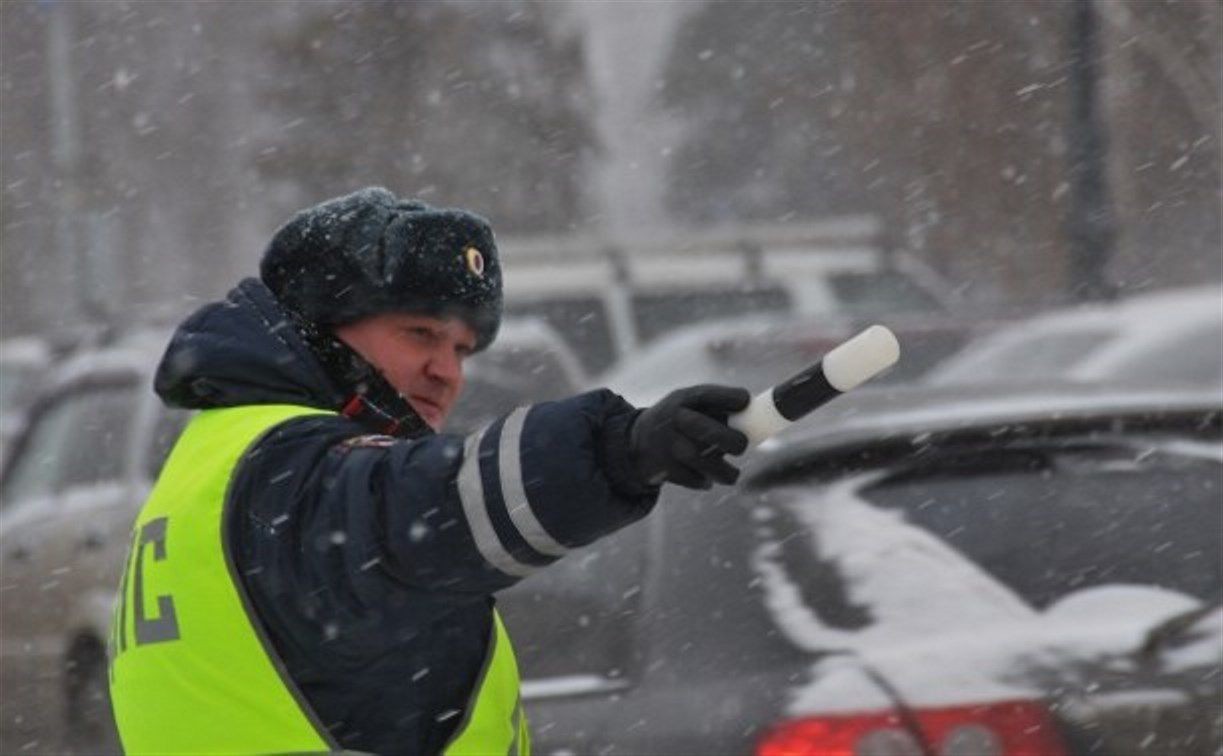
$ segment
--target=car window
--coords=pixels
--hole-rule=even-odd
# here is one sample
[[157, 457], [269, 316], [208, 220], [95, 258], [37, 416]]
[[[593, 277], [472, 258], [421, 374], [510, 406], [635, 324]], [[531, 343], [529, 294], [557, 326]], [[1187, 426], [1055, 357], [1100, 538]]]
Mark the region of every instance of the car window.
[[20, 408], [29, 401], [29, 395], [36, 387], [37, 380], [44, 371], [40, 366], [6, 362], [0, 364], [0, 411], [6, 411]]
[[878, 271], [874, 272], [848, 272], [829, 276], [829, 284], [838, 302], [838, 311], [851, 315], [874, 316], [882, 312], [917, 312], [938, 311], [943, 308], [938, 301], [909, 278], [895, 271]]
[[615, 361], [618, 355], [605, 304], [597, 297], [576, 296], [556, 299], [507, 301], [505, 305], [506, 315], [518, 317], [540, 317], [565, 338], [590, 374], [605, 369]]
[[5, 478], [4, 499], [6, 507], [16, 501], [55, 494], [72, 486], [85, 485], [119, 477], [122, 473], [136, 387], [128, 385], [85, 388], [63, 395], [36, 416], [27, 437], [13, 461]]
[[952, 384], [998, 381], [1014, 382], [1060, 375], [1115, 338], [1116, 334], [1112, 329], [1094, 327], [1060, 331], [1052, 333], [1038, 331], [1028, 334], [1013, 334], [1003, 343], [987, 340], [971, 345], [930, 376], [931, 383]]
[[89, 391], [80, 398], [73, 429], [63, 447], [62, 474], [61, 480], [63, 489], [122, 478], [127, 453], [136, 394], [134, 385]]
[[984, 450], [943, 460], [933, 466], [894, 476], [861, 490], [860, 495], [877, 506], [900, 514], [904, 520], [933, 534], [1039, 609], [1075, 591], [1106, 584], [1140, 584], [1168, 588], [1215, 604], [1223, 597], [1223, 511], [1218, 494], [1223, 488], [1223, 467], [1218, 460], [1177, 454], [1153, 444], [1142, 448], [1088, 447], [1050, 452], [1045, 450], [995, 452]]
[[645, 538], [641, 522], [583, 549], [575, 550], [547, 569], [533, 575], [498, 596], [498, 604], [508, 627], [512, 628], [521, 675], [525, 679], [533, 679], [591, 675], [616, 679], [625, 673], [631, 662], [633, 638], [631, 623], [637, 613], [645, 570]]
[[1215, 322], [1201, 325], [1155, 344], [1114, 356], [1105, 364], [1084, 366], [1082, 378], [1115, 378], [1121, 380], [1144, 382], [1182, 381], [1207, 383], [1223, 381], [1223, 323]]
[[633, 293], [632, 306], [636, 330], [642, 344], [685, 325], [707, 320], [747, 314], [790, 311], [792, 307], [790, 296], [782, 287], [773, 285], [750, 285], [735, 288], [719, 287], [677, 290], [655, 290]]
[[49, 496], [56, 490], [56, 479], [61, 466], [62, 458], [60, 452], [72, 430], [74, 410], [72, 402], [59, 402], [44, 413], [39, 414], [27, 434], [26, 441], [12, 461], [5, 479], [3, 502], [5, 508], [18, 501]]

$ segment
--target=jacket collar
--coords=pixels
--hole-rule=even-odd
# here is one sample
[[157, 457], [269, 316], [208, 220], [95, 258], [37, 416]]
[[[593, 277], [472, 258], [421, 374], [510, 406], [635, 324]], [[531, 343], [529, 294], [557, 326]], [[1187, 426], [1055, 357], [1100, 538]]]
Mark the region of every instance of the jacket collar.
[[153, 388], [168, 405], [192, 409], [280, 403], [296, 404], [345, 413], [374, 432], [413, 438], [433, 432], [403, 398], [398, 395], [381, 374], [330, 333], [309, 326], [286, 312], [263, 283], [250, 277], [231, 290], [224, 300], [207, 304], [186, 319], [175, 332], [159, 364]]

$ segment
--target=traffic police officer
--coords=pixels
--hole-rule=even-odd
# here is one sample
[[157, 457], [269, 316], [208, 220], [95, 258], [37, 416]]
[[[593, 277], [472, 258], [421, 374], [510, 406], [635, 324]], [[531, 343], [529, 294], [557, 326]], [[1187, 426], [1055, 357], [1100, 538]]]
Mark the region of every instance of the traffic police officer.
[[178, 327], [157, 370], [155, 388], [167, 405], [198, 410], [178, 440], [137, 520], [111, 637], [111, 694], [122, 743], [130, 753], [295, 753], [343, 750], [409, 754], [527, 753], [529, 746], [512, 647], [494, 606], [493, 593], [649, 513], [664, 481], [697, 488], [734, 481], [738, 471], [722, 457], [746, 449], [746, 437], [725, 425], [726, 415], [747, 406], [745, 390], [704, 385], [680, 390], [642, 412], [606, 389], [516, 410], [466, 438], [437, 433], [463, 386], [463, 359], [493, 342], [501, 317], [501, 268], [488, 222], [464, 210], [434, 208], [372, 187], [301, 211], [275, 234], [263, 256], [260, 279], [245, 279], [223, 300], [203, 307]]

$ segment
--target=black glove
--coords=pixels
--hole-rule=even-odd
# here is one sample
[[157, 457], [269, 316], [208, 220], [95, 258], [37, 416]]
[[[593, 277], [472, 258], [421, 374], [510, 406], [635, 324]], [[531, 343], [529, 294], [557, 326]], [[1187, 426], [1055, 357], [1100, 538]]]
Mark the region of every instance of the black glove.
[[739, 470], [722, 458], [724, 454], [742, 454], [748, 448], [748, 439], [743, 433], [726, 425], [727, 415], [747, 408], [751, 398], [747, 389], [714, 385], [699, 385], [674, 391], [641, 413], [634, 422], [629, 434], [629, 451], [634, 468], [646, 484], [656, 486], [666, 482], [697, 489], [709, 489], [714, 482], [732, 484], [738, 479]]

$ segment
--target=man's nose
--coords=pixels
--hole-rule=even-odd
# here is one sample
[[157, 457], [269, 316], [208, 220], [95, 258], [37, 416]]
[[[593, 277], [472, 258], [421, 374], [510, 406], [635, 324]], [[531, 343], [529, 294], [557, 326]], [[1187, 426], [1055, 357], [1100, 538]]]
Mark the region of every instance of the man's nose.
[[462, 363], [458, 355], [453, 350], [441, 349], [434, 353], [428, 363], [429, 375], [450, 385], [456, 384], [460, 379], [462, 374]]

